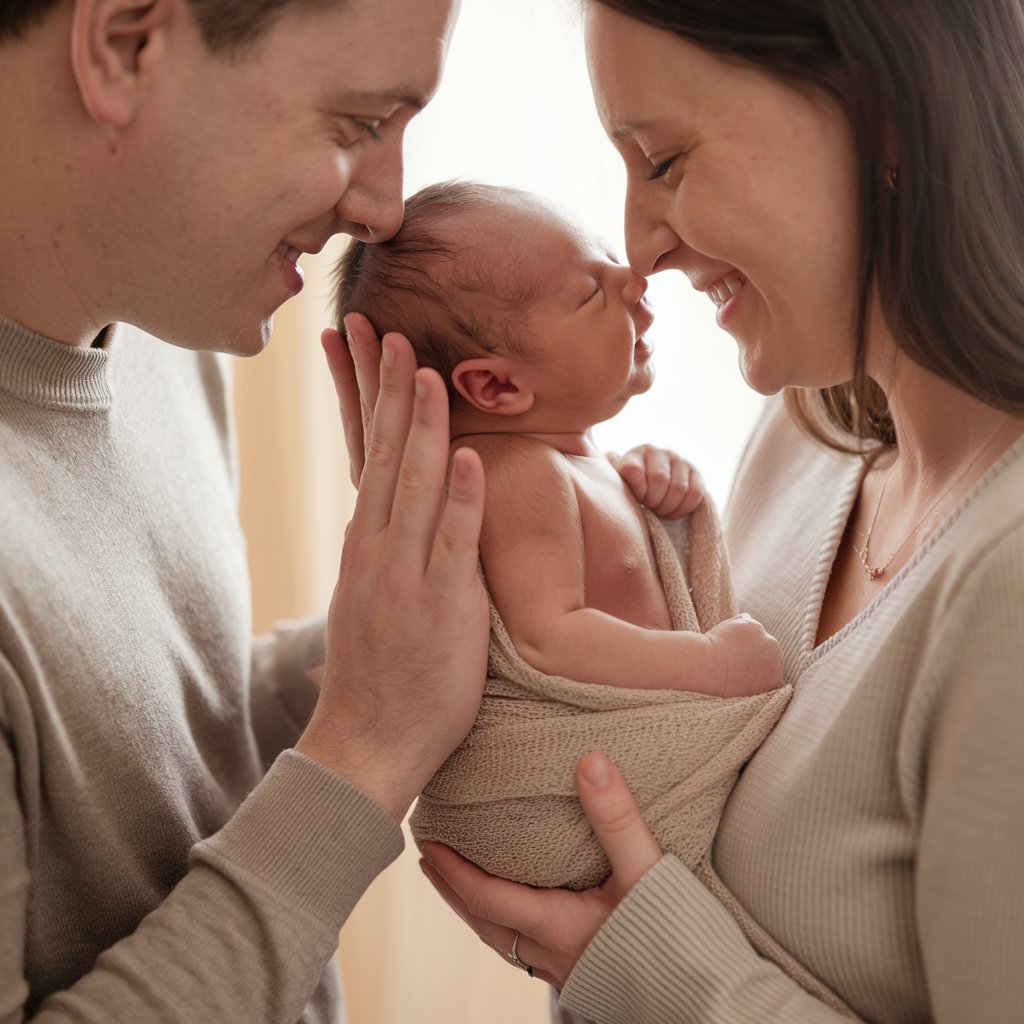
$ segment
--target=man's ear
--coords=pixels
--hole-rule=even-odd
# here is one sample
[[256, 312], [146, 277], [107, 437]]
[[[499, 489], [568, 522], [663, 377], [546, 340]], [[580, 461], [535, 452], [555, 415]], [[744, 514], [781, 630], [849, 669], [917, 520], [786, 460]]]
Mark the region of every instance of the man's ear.
[[85, 110], [97, 121], [119, 129], [131, 123], [150, 86], [150, 75], [169, 48], [168, 36], [184, 15], [185, 0], [77, 0], [71, 28], [71, 61], [73, 72]]
[[500, 356], [491, 356], [465, 360], [459, 363], [452, 372], [453, 385], [462, 397], [477, 410], [491, 415], [512, 416], [527, 412], [534, 403], [535, 396], [532, 389], [526, 384], [514, 363]]

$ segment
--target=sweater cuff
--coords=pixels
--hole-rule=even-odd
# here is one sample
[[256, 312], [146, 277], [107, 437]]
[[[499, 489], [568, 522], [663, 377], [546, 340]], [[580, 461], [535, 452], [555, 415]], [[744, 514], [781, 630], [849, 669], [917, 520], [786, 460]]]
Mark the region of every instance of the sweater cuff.
[[345, 778], [300, 753], [289, 749], [278, 757], [261, 783], [253, 790], [230, 821], [219, 832], [192, 848], [191, 859], [207, 862], [226, 873], [241, 872], [257, 880], [282, 901], [339, 930], [365, 889], [401, 852], [404, 845], [401, 830], [389, 813]]
[[716, 899], [676, 856], [665, 854], [624, 897], [584, 951], [567, 980], [561, 995], [561, 1004], [579, 1017], [621, 1024], [642, 1020], [651, 1024], [690, 1019], [686, 1011], [696, 1011], [694, 1019], [702, 1019], [708, 992], [717, 988], [716, 979], [724, 965], [743, 963], [752, 953], [740, 929]]

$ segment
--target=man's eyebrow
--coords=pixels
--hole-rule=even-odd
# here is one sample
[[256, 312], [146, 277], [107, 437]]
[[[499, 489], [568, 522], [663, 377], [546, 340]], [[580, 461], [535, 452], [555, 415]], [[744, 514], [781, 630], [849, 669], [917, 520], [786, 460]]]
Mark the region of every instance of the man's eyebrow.
[[390, 103], [395, 105], [409, 107], [418, 112], [427, 104], [427, 97], [421, 92], [411, 87], [399, 87], [395, 89], [380, 91], [346, 90], [338, 94], [336, 98], [340, 106], [351, 103], [364, 104]]

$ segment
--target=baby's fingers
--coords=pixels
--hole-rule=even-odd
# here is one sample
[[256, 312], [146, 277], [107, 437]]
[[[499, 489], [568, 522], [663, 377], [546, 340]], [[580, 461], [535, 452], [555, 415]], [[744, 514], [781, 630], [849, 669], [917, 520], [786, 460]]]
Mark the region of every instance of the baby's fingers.
[[673, 456], [671, 478], [661, 510], [656, 513], [663, 518], [672, 519], [682, 518], [694, 511], [706, 497], [706, 488], [701, 474], [687, 462], [677, 456]]

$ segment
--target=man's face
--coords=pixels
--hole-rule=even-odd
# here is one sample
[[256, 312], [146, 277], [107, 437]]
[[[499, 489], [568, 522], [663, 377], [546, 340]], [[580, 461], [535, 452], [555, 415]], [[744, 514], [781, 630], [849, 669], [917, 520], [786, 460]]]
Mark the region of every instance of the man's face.
[[166, 57], [146, 112], [126, 142], [135, 161], [131, 187], [122, 191], [115, 223], [122, 229], [116, 315], [183, 347], [251, 354], [260, 351], [269, 337], [274, 310], [303, 286], [296, 260], [302, 252], [316, 252], [337, 231], [378, 241], [395, 233], [402, 219], [402, 137], [408, 121], [436, 90], [455, 13], [453, 0], [347, 0], [336, 8], [294, 7], [239, 55], [209, 54], [194, 25], [179, 38], [178, 52]]

